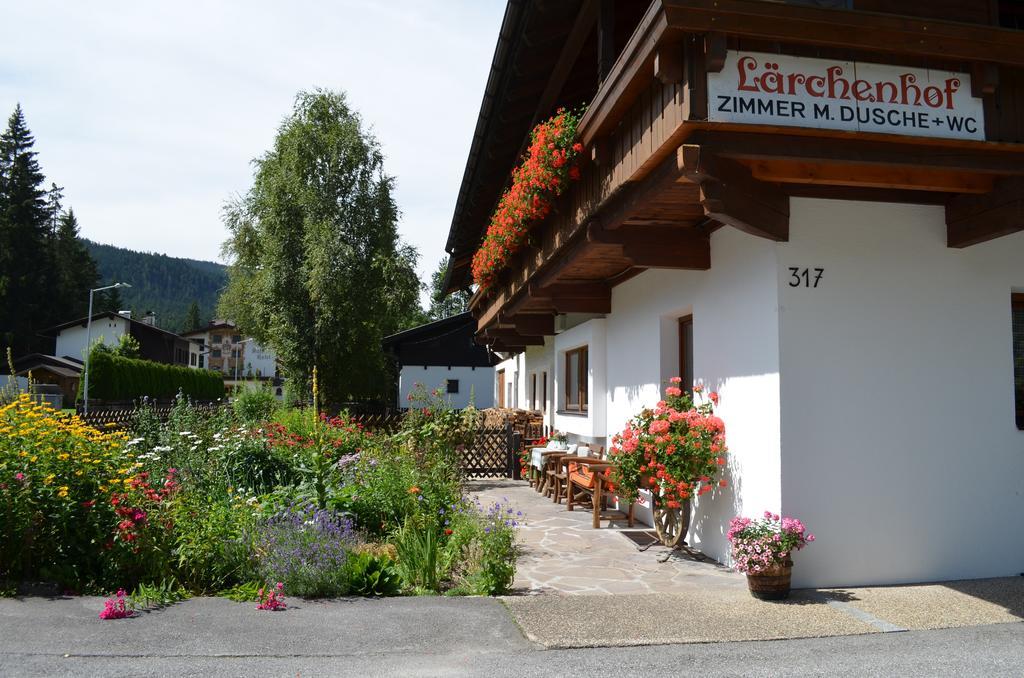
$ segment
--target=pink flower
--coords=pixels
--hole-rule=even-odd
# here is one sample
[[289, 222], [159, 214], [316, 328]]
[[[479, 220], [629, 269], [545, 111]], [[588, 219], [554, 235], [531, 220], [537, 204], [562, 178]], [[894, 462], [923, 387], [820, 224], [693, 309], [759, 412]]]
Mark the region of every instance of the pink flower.
[[14, 478], [19, 481], [23, 481], [25, 477], [24, 473], [19, 472], [15, 474]]
[[673, 377], [668, 381], [673, 384], [680, 384], [682, 381], [681, 377], [675, 376], [677, 377]]
[[719, 403], [719, 396], [717, 392], [713, 391], [709, 393], [709, 398], [712, 403], [716, 405]]
[[658, 419], [653, 421], [652, 421], [648, 429], [650, 434], [655, 435], [666, 433], [670, 427], [670, 421], [663, 419]]
[[673, 386], [666, 388], [665, 392], [669, 396], [677, 397], [681, 395], [682, 392], [680, 388]]

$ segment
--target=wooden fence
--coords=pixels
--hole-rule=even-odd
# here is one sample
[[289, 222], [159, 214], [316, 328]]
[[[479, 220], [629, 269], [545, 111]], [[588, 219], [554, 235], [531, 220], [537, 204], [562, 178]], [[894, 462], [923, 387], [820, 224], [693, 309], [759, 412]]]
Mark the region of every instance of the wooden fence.
[[[104, 407], [91, 409], [88, 415], [78, 411], [79, 417], [88, 425], [99, 430], [122, 429], [130, 426], [134, 423], [140, 408], [133, 406], [122, 406], [120, 407]], [[149, 408], [153, 415], [162, 422], [167, 421], [173, 408], [173, 405], [156, 405]], [[193, 408], [203, 412], [212, 413], [225, 406], [221, 403], [211, 403], [209, 404], [193, 404]]]
[[[478, 431], [472, 444], [464, 449], [460, 455], [466, 478], [481, 478], [518, 477], [520, 471], [517, 458], [523, 439], [523, 432], [518, 430], [511, 422], [501, 426], [485, 426]], [[139, 411], [136, 406], [93, 408], [87, 415], [79, 413], [85, 423], [100, 430], [123, 429], [132, 425]], [[356, 415], [350, 419], [363, 425], [366, 430], [381, 434], [394, 433], [403, 419], [400, 413], [372, 415]], [[160, 405], [149, 408], [160, 421], [166, 421], [171, 414], [172, 405]], [[211, 414], [225, 405], [218, 403], [193, 406]]]

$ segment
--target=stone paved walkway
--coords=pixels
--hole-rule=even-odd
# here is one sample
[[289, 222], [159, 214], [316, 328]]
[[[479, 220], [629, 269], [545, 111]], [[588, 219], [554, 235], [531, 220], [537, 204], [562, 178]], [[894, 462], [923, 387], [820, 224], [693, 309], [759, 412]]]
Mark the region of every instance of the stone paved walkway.
[[624, 517], [617, 521], [603, 521], [600, 529], [591, 528], [592, 514], [588, 507], [568, 512], [563, 504], [555, 504], [535, 491], [522, 481], [499, 479], [471, 481], [470, 492], [486, 502], [506, 499], [525, 514], [526, 524], [522, 529], [523, 553], [519, 560], [514, 588], [517, 594], [559, 593], [564, 594], [626, 594], [695, 592], [708, 586], [746, 589], [744, 577], [709, 559], [703, 562], [681, 551], [671, 552], [658, 544], [642, 552], [629, 534], [635, 535], [643, 544], [651, 540], [645, 534], [654, 530], [639, 523], [632, 529], [628, 528]]

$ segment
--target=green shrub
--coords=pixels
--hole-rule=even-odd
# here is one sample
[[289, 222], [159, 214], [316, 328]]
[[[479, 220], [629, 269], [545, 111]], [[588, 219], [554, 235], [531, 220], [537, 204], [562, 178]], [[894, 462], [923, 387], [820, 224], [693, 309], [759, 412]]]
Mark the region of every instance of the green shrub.
[[351, 594], [362, 596], [390, 596], [397, 595], [401, 588], [401, 579], [391, 558], [383, 554], [379, 555], [363, 551], [351, 554], [346, 567], [347, 571], [348, 589]]
[[229, 495], [218, 496], [187, 490], [179, 494], [174, 505], [174, 542], [173, 553], [175, 569], [181, 582], [192, 591], [212, 592], [253, 579], [255, 572], [252, 547], [248, 539], [255, 521], [254, 510], [242, 501], [232, 501]]
[[451, 533], [442, 553], [443, 565], [453, 587], [449, 593], [460, 595], [502, 595], [509, 591], [513, 582], [518, 551], [515, 538], [516, 530], [521, 514], [510, 507], [499, 502], [486, 507], [476, 504], [466, 503], [450, 516], [449, 529]]
[[236, 415], [241, 423], [247, 425], [256, 425], [270, 420], [273, 416], [278, 404], [268, 383], [259, 389], [244, 389], [233, 398], [233, 407]]
[[[197, 400], [217, 400], [224, 397], [223, 377], [218, 372], [152, 362], [119, 356], [99, 345], [92, 350], [89, 359], [89, 395], [90, 399], [122, 401], [147, 397], [164, 399], [173, 398], [179, 393]], [[84, 378], [79, 386], [84, 390]]]
[[439, 551], [440, 543], [437, 526], [429, 515], [408, 516], [403, 525], [394, 535], [393, 542], [397, 552], [397, 570], [405, 584], [418, 593], [435, 593], [439, 591], [441, 575]]

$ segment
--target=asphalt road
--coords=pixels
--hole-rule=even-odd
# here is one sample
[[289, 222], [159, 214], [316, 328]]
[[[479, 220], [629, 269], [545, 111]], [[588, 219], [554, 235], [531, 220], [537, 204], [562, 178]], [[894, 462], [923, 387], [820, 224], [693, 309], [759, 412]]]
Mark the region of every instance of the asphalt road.
[[95, 617], [102, 604], [97, 598], [0, 600], [0, 676], [438, 676], [571, 676], [576, 675], [639, 676], [687, 674], [745, 676], [815, 675], [826, 676], [1024, 676], [1024, 622], [967, 628], [782, 641], [543, 650], [525, 640], [498, 601], [487, 599], [407, 598], [372, 601], [297, 602], [294, 608], [281, 613], [257, 612], [250, 606], [217, 599], [195, 599], [130, 620], [101, 622]]

